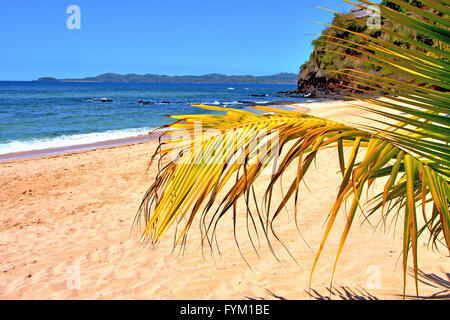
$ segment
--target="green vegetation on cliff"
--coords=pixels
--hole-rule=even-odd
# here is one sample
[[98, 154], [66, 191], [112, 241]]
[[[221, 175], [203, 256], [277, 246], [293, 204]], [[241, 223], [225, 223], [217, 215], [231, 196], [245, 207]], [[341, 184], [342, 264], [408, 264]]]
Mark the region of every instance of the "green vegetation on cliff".
[[[336, 14], [331, 25], [323, 31], [321, 36], [313, 41], [314, 49], [309, 60], [300, 67], [297, 93], [320, 97], [339, 97], [347, 91], [354, 91], [360, 87], [353, 83], [346, 76], [335, 71], [346, 69], [352, 69], [369, 73], [378, 76], [387, 76], [403, 82], [414, 83], [412, 78], [402, 74], [393, 74], [392, 70], [376, 64], [365, 61], [359, 58], [369, 55], [369, 61], [371, 52], [361, 48], [360, 44], [364, 44], [365, 39], [361, 37], [356, 33], [362, 33], [370, 37], [385, 41], [389, 41], [395, 45], [423, 53], [427, 55], [434, 55], [429, 50], [430, 46], [438, 47], [442, 44], [428, 36], [414, 31], [397, 23], [393, 23], [388, 19], [381, 19], [381, 28], [369, 28], [366, 21], [374, 13], [356, 7], [347, 15]], [[408, 8], [408, 15], [414, 18], [418, 18], [416, 14], [410, 10], [413, 7], [422, 9], [434, 15], [443, 16], [443, 14], [434, 10], [429, 10], [418, 0], [400, 0], [388, 1], [384, 0], [380, 3], [396, 11], [404, 12], [406, 10], [400, 4]], [[409, 39], [417, 40], [417, 45], [410, 44]], [[431, 87], [430, 83], [417, 83], [421, 85]]]

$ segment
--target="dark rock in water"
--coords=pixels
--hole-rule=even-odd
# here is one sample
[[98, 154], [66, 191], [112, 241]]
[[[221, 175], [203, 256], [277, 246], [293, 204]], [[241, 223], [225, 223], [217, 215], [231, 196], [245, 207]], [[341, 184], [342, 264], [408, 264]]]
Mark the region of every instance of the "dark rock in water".
[[267, 94], [250, 94], [250, 96], [255, 97], [266, 97], [269, 95]]
[[104, 102], [112, 102], [113, 100], [106, 98], [102, 98], [100, 99], [99, 100], [99, 101]]
[[280, 100], [276, 101], [272, 101], [267, 103], [261, 104], [264, 105], [268, 105], [266, 106], [275, 105], [289, 105], [299, 103], [299, 101], [291, 100]]
[[163, 104], [169, 104], [172, 102], [168, 101], [163, 101], [159, 103]]
[[150, 101], [145, 101], [139, 100], [137, 103], [141, 105], [147, 105], [151, 103]]
[[256, 102], [248, 101], [239, 100], [238, 103], [243, 104], [250, 105], [254, 105], [258, 104]]

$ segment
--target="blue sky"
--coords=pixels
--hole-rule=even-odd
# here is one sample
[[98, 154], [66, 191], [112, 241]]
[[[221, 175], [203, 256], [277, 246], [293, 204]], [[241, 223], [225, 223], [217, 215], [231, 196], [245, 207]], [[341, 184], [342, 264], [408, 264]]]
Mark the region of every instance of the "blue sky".
[[[317, 5], [341, 11], [348, 11], [352, 6], [339, 0], [228, 0], [224, 1], [208, 0], [130, 0], [124, 1], [108, 0], [41, 0], [37, 1], [16, 0], [3, 2], [0, 12], [0, 40], [2, 49], [0, 53], [0, 80], [32, 80], [42, 76], [50, 76], [58, 78], [70, 78], [91, 76], [107, 72], [126, 73], [150, 73], [174, 75], [213, 73], [266, 75], [281, 72], [297, 72], [300, 65], [307, 60], [312, 50], [311, 41], [315, 38], [314, 33], [320, 33], [324, 26], [312, 23], [316, 21], [331, 22], [332, 14], [312, 6]], [[70, 30], [66, 27], [67, 7], [73, 4], [81, 8], [81, 29]]]

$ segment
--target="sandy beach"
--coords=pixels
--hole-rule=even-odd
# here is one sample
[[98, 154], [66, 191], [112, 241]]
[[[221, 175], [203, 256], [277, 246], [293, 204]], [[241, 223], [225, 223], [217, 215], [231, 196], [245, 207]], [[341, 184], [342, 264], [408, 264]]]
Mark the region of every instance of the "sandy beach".
[[[403, 279], [401, 260], [402, 240], [402, 218], [388, 229], [376, 228], [379, 216], [373, 218], [370, 224], [361, 225], [363, 218], [357, 215], [336, 271], [333, 289], [329, 290], [331, 273], [345, 219], [343, 213], [339, 216], [312, 280], [310, 292], [308, 287], [311, 268], [324, 231], [325, 219], [336, 196], [340, 178], [336, 153], [330, 150], [319, 154], [317, 167], [311, 169], [306, 178], [306, 186], [302, 186], [298, 220], [301, 237], [295, 226], [292, 209], [275, 222], [278, 233], [296, 261], [291, 258], [280, 244], [274, 243], [279, 262], [272, 254], [262, 239], [258, 257], [244, 237], [242, 251], [252, 270], [239, 253], [232, 232], [231, 216], [223, 218], [218, 233], [221, 255], [210, 256], [208, 247], [201, 251], [197, 223], [190, 231], [188, 244], [184, 253], [172, 252], [173, 240], [169, 235], [157, 248], [142, 244], [139, 240], [139, 232], [131, 232], [133, 220], [141, 200], [156, 174], [156, 165], [147, 170], [149, 160], [157, 145], [156, 140], [137, 143], [24, 158], [0, 162], [0, 299], [257, 299], [402, 299]], [[441, 286], [449, 282], [450, 262], [446, 252], [437, 252], [426, 247], [427, 237], [422, 237], [419, 248], [419, 264], [423, 272], [419, 289], [421, 296], [430, 296], [445, 289]], [[352, 122], [365, 112], [350, 109], [345, 102], [296, 105], [314, 115]], [[407, 275], [407, 294], [415, 295], [413, 276]], [[379, 191], [382, 185], [375, 185], [374, 192]], [[274, 201], [280, 201], [281, 194], [277, 194]]]

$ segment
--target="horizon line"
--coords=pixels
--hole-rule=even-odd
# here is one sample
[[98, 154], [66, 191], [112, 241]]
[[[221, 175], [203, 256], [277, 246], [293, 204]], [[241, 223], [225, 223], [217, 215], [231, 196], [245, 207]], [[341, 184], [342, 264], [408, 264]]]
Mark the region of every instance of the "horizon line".
[[[0, 81], [7, 81], [11, 82], [16, 81], [21, 81], [25, 82], [30, 81], [43, 81], [39, 79], [55, 79], [55, 81], [60, 81], [83, 80], [89, 78], [95, 78], [101, 76], [107, 75], [130, 76], [149, 76], [172, 77], [201, 77], [215, 75], [227, 77], [252, 77], [257, 78], [274, 76], [281, 75], [293, 75], [298, 76], [298, 73], [290, 72], [279, 72], [271, 74], [258, 75], [248, 74], [229, 74], [214, 72], [199, 74], [185, 74], [171, 75], [167, 74], [147, 73], [125, 73], [109, 72], [106, 72], [91, 76], [84, 76], [68, 78], [68, 77], [61, 78], [57, 78], [53, 76], [45, 75], [47, 76], [40, 76], [34, 79], [21, 79], [17, 80], [5, 79], [0, 79]], [[95, 81], [98, 82], [114, 82], [112, 81]], [[116, 81], [119, 82], [124, 82], [122, 81]], [[48, 80], [49, 82], [52, 80]]]

